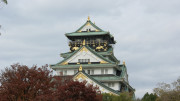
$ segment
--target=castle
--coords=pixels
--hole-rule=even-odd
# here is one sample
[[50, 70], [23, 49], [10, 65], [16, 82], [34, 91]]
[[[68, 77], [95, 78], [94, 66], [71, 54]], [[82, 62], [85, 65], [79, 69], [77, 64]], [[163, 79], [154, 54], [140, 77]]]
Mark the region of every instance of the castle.
[[81, 81], [85, 80], [89, 83], [99, 87], [100, 91], [103, 93], [108, 93], [116, 95], [120, 95], [118, 94], [125, 91], [128, 92], [132, 92], [134, 95], [134, 90], [129, 84], [127, 70], [127, 68], [124, 61], [122, 64], [114, 55], [113, 48], [113, 46], [116, 42], [110, 32], [106, 31], [105, 31], [101, 29], [93, 23], [91, 21], [89, 17], [88, 18], [85, 24], [80, 27], [79, 29], [74, 32], [70, 33], [66, 33], [65, 35], [69, 40], [69, 42], [70, 52], [65, 53], [61, 53], [61, 57], [65, 58], [57, 64], [50, 65], [51, 68], [55, 71], [57, 76], [67, 77], [68, 76], [72, 76], [72, 79], [75, 80]]

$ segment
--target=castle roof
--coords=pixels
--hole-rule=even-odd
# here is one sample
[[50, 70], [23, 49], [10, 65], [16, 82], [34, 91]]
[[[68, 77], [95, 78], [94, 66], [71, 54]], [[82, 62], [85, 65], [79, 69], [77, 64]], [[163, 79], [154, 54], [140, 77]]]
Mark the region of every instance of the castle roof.
[[82, 36], [86, 37], [84, 36], [105, 36], [105, 35], [109, 37], [111, 39], [112, 43], [113, 44], [117, 43], [114, 41], [114, 39], [113, 35], [109, 34], [111, 33], [107, 31], [104, 31], [97, 26], [93, 23], [92, 23], [90, 19], [88, 19], [85, 24], [82, 25], [79, 29], [74, 32], [70, 33], [67, 33], [65, 34], [67, 38], [71, 39], [71, 37], [75, 37], [79, 36], [83, 37]]

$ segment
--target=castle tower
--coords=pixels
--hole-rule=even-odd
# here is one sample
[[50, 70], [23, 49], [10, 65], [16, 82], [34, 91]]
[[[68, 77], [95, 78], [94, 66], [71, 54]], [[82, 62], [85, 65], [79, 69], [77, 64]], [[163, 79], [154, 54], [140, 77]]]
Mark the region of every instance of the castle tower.
[[80, 27], [79, 29], [74, 32], [70, 33], [66, 33], [65, 35], [69, 40], [69, 44], [70, 52], [65, 53], [61, 53], [61, 57], [65, 58], [64, 59], [58, 63], [53, 65], [50, 65], [51, 68], [56, 71], [56, 75], [64, 77], [73, 76], [72, 79], [81, 81], [84, 80], [88, 81], [88, 83], [99, 86], [99, 88], [102, 92], [103, 93], [109, 93], [117, 95], [121, 92], [125, 91], [134, 93], [134, 89], [129, 85], [127, 70], [125, 63], [124, 61], [121, 65], [120, 62], [114, 55], [113, 48], [112, 46], [116, 43], [113, 36], [108, 31], [104, 31], [97, 26], [93, 23], [91, 21], [89, 17], [88, 18], [85, 24]]

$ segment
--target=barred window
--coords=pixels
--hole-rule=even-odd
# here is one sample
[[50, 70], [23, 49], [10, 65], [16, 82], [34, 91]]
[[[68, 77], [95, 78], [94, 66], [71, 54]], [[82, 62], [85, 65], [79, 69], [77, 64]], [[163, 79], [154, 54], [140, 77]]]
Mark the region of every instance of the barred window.
[[90, 59], [78, 59], [78, 62], [81, 63], [86, 63], [90, 62]]
[[109, 88], [110, 87], [114, 87], [114, 83], [108, 83]]
[[78, 71], [79, 70], [74, 70], [74, 74], [76, 74]]

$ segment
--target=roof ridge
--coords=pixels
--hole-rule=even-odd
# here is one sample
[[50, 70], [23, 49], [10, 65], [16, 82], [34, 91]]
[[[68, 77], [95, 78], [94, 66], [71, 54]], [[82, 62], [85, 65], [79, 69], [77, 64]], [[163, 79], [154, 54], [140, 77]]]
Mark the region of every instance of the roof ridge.
[[118, 92], [107, 86], [103, 84], [89, 75], [86, 73], [84, 72], [86, 71], [80, 71], [76, 73], [73, 78], [79, 73], [82, 73], [86, 75], [84, 76], [86, 76], [94, 81], [101, 86], [114, 93], [118, 95], [119, 95], [119, 92]]
[[80, 30], [89, 23], [90, 24], [94, 27], [100, 31], [104, 31], [97, 26], [90, 21], [92, 20], [87, 20], [85, 24], [84, 24], [74, 32], [79, 32], [79, 30]]

